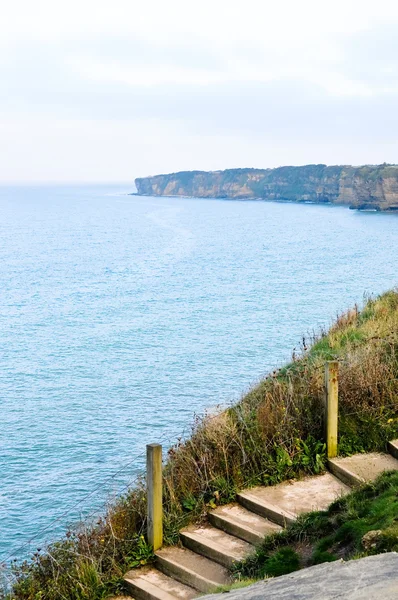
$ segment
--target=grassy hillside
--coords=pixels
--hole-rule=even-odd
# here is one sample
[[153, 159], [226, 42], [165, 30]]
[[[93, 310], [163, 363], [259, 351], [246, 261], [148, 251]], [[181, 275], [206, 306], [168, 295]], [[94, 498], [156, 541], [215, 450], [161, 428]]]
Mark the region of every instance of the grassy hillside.
[[[309, 339], [303, 338], [300, 349], [293, 352], [291, 363], [272, 373], [251, 390], [238, 404], [214, 417], [205, 417], [194, 424], [191, 437], [178, 443], [169, 452], [164, 471], [165, 534], [167, 543], [177, 543], [179, 529], [189, 521], [202, 518], [208, 507], [232, 501], [238, 489], [258, 484], [268, 485], [303, 474], [316, 473], [323, 471], [325, 458], [322, 430], [324, 360], [335, 359], [340, 360], [340, 450], [342, 454], [384, 449], [388, 439], [398, 437], [398, 358], [398, 292], [391, 291], [376, 299], [369, 300], [361, 311], [355, 308], [338, 318], [329, 331], [323, 331]], [[145, 490], [139, 485], [111, 506], [101, 520], [94, 523], [84, 523], [68, 532], [64, 539], [38, 552], [27, 563], [14, 565], [13, 570], [16, 579], [11, 597], [17, 600], [96, 600], [120, 589], [122, 575], [127, 569], [151, 561], [152, 553], [145, 543]]]

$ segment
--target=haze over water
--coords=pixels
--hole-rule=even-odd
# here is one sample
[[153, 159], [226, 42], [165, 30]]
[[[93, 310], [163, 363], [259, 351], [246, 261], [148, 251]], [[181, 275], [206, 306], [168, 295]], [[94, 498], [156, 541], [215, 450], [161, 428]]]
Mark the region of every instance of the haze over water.
[[[145, 444], [163, 439], [166, 446], [191, 424], [194, 414], [237, 399], [257, 379], [290, 358], [292, 349], [307, 331], [329, 323], [337, 312], [361, 302], [364, 293], [379, 293], [397, 284], [398, 263], [397, 240], [398, 215], [354, 212], [337, 206], [281, 204], [267, 202], [135, 197], [127, 195], [131, 187], [115, 186], [24, 187], [0, 188], [0, 324], [0, 560], [58, 518], [58, 522], [17, 555], [24, 556], [83, 515], [99, 508], [133, 479], [142, 468]], [[81, 504], [62, 518], [61, 514], [81, 500]], [[130, 463], [109, 482], [110, 475]]]

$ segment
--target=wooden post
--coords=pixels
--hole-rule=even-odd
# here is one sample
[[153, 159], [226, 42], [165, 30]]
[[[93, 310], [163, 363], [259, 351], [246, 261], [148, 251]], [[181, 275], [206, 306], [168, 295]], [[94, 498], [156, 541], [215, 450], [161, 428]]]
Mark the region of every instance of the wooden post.
[[162, 498], [162, 446], [159, 444], [151, 444], [147, 446], [147, 507], [148, 527], [147, 542], [155, 551], [162, 547], [163, 539], [163, 521]]
[[337, 456], [338, 430], [338, 361], [328, 361], [325, 365], [325, 434], [326, 440], [327, 458], [333, 458]]

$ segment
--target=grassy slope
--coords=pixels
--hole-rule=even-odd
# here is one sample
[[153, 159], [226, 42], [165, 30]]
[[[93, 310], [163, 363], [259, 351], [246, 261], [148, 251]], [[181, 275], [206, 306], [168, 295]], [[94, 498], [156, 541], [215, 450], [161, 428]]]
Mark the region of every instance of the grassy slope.
[[[324, 464], [324, 448], [322, 440], [323, 372], [325, 359], [340, 359], [340, 448], [343, 453], [384, 449], [387, 440], [398, 436], [398, 408], [396, 402], [398, 387], [398, 292], [390, 292], [375, 300], [369, 300], [362, 311], [352, 310], [338, 319], [329, 331], [303, 340], [299, 351], [294, 351], [291, 364], [272, 373], [251, 390], [236, 406], [215, 416], [199, 419], [194, 425], [190, 439], [178, 443], [170, 450], [164, 473], [165, 536], [168, 543], [176, 543], [181, 526], [204, 515], [208, 506], [225, 503], [233, 499], [237, 490], [256, 484], [271, 484], [307, 473], [321, 472]], [[75, 600], [98, 600], [119, 589], [125, 569], [147, 562], [152, 556], [142, 537], [146, 532], [145, 511], [145, 491], [138, 486], [111, 506], [101, 520], [95, 524], [85, 523], [70, 531], [64, 539], [33, 556], [29, 562], [13, 567], [17, 579], [12, 597], [18, 600]]]
[[382, 474], [375, 483], [366, 485], [345, 497], [334, 502], [327, 511], [310, 513], [301, 517], [284, 531], [265, 540], [262, 546], [258, 548], [255, 555], [237, 567], [237, 575], [244, 578], [251, 577], [250, 582], [254, 579], [285, 574], [307, 566], [341, 559], [357, 558], [387, 551], [398, 551], [398, 472]]

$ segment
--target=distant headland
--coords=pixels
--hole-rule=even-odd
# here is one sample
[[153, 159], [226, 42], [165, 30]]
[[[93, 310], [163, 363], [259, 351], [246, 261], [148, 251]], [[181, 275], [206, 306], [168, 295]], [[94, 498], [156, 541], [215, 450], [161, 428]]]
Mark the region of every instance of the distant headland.
[[140, 178], [135, 179], [138, 194], [152, 196], [178, 196], [208, 198], [247, 199], [261, 199], [285, 202], [309, 202], [343, 204], [355, 209], [385, 211], [398, 211], [398, 165], [384, 163], [380, 165], [350, 166], [328, 166], [321, 164], [301, 166], [286, 166], [270, 169], [247, 168], [218, 171], [186, 171]]

